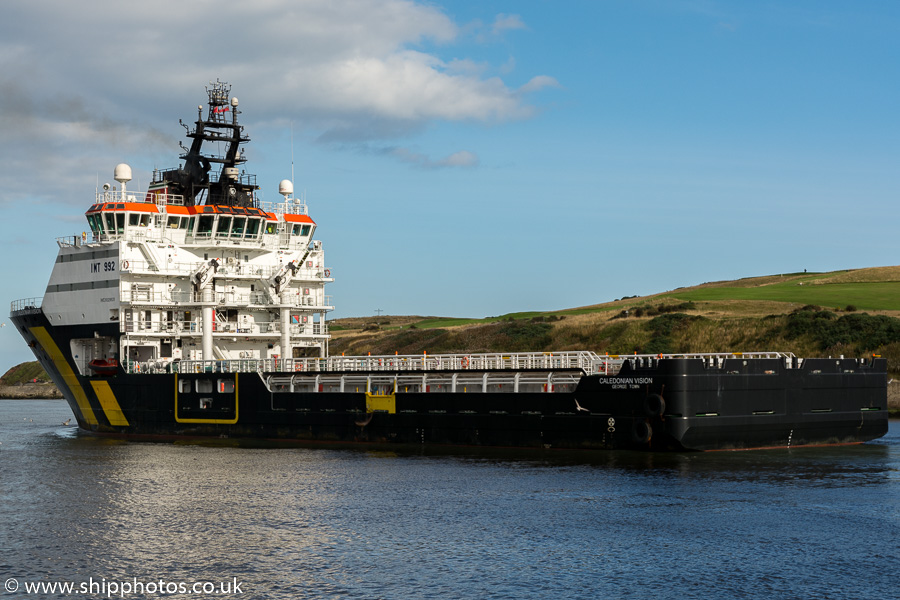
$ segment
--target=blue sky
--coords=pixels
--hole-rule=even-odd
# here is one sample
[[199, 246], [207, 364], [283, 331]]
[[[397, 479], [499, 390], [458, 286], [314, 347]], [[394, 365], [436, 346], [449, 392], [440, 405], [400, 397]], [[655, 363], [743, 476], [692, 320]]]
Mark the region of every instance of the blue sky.
[[[132, 187], [145, 187], [150, 170], [178, 164], [179, 119], [191, 122], [210, 78], [231, 82], [250, 138], [248, 171], [257, 173], [265, 200], [277, 200], [277, 183], [291, 174], [292, 133], [296, 191], [304, 190], [333, 274], [334, 317], [401, 314], [483, 317], [515, 311], [569, 308], [711, 281], [802, 270], [830, 270], [897, 264], [895, 246], [900, 132], [897, 116], [900, 58], [900, 5], [891, 2], [599, 1], [414, 2], [354, 0], [195, 4], [80, 6], [64, 1], [9, 1], [0, 28], [0, 162], [4, 181], [1, 273], [7, 300], [42, 295], [56, 254], [55, 238], [80, 232], [97, 182], [111, 181], [114, 164], [127, 161], [136, 171]], [[0, 329], [0, 370], [32, 357], [10, 326]]]

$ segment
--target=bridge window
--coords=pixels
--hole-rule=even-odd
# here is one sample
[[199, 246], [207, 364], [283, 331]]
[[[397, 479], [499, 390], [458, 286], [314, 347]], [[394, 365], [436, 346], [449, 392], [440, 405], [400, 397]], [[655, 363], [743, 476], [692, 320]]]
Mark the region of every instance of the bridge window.
[[136, 213], [129, 213], [129, 220], [128, 225], [131, 227], [137, 227], [138, 225], [140, 215]]
[[232, 237], [241, 237], [243, 234], [245, 225], [247, 220], [246, 217], [234, 217], [231, 232]]
[[92, 231], [96, 235], [102, 234], [102, 221], [98, 215], [88, 215], [87, 217], [89, 225]]
[[259, 230], [260, 219], [250, 218], [247, 223], [247, 229], [246, 233], [247, 237], [257, 237]]
[[213, 227], [213, 223], [214, 217], [205, 215], [200, 217], [198, 227], [197, 234], [203, 236], [208, 236], [211, 234]]
[[217, 232], [217, 235], [223, 235], [227, 236], [229, 232], [232, 220], [232, 217], [228, 216], [219, 216], [219, 219], [216, 232]]

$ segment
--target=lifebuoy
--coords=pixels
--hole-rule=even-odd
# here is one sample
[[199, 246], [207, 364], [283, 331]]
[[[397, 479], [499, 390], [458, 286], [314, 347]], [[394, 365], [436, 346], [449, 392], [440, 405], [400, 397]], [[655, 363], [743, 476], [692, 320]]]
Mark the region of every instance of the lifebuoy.
[[461, 364], [462, 368], [466, 369], [470, 366], [469, 365], [470, 362], [468, 357], [463, 357], [461, 360]]
[[325, 277], [330, 277], [330, 271], [329, 269], [325, 269], [324, 273]]
[[633, 422], [631, 434], [633, 442], [640, 444], [647, 444], [650, 442], [652, 435], [652, 429], [647, 421], [638, 419]]
[[650, 394], [644, 399], [643, 408], [646, 416], [652, 418], [660, 417], [664, 414], [666, 405], [665, 406], [665, 401], [661, 395], [653, 393], [655, 394]]
[[122, 264], [123, 271], [124, 269], [128, 269], [129, 265], [129, 261], [128, 260], [124, 260]]
[[302, 363], [298, 363], [296, 364], [295, 365], [295, 371], [302, 371], [303, 369], [303, 365]]

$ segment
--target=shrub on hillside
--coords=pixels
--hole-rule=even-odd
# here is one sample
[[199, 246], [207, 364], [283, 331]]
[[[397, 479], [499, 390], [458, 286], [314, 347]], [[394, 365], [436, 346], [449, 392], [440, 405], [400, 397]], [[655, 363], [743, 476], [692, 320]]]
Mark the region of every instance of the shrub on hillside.
[[809, 304], [794, 310], [793, 313], [808, 312], [816, 312], [824, 310], [821, 306]]
[[648, 329], [658, 336], [668, 336], [673, 333], [684, 329], [694, 322], [705, 319], [705, 317], [688, 315], [683, 313], [668, 313], [650, 320], [647, 324]]
[[525, 322], [520, 320], [515, 321], [505, 322], [499, 325], [499, 333], [507, 338], [511, 345], [509, 350], [528, 351], [539, 351], [552, 342], [550, 334], [552, 326], [546, 323]]
[[693, 301], [689, 301], [678, 304], [667, 304], [663, 303], [653, 306], [637, 306], [630, 309], [625, 309], [621, 311], [611, 319], [626, 318], [630, 316], [636, 317], [649, 316], [654, 317], [659, 315], [697, 309]]
[[795, 339], [806, 335], [814, 340], [820, 349], [824, 350], [841, 345], [847, 348], [848, 352], [861, 353], [885, 345], [900, 341], [900, 319], [884, 316], [874, 316], [866, 313], [850, 314], [839, 317], [830, 311], [800, 311], [788, 315], [785, 333], [786, 339]]
[[664, 314], [648, 321], [646, 327], [652, 334], [650, 340], [640, 348], [640, 352], [653, 354], [660, 353], [672, 353], [678, 351], [677, 345], [673, 338], [674, 335], [689, 327], [694, 323], [705, 319], [704, 317], [675, 312]]

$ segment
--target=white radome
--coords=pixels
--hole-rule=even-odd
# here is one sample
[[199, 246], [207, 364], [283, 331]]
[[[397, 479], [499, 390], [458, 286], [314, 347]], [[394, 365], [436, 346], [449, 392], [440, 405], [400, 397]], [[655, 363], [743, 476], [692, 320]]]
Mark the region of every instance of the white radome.
[[125, 183], [132, 180], [132, 170], [129, 165], [124, 163], [120, 163], [115, 167], [114, 174], [114, 178], [117, 182], [121, 183]]

